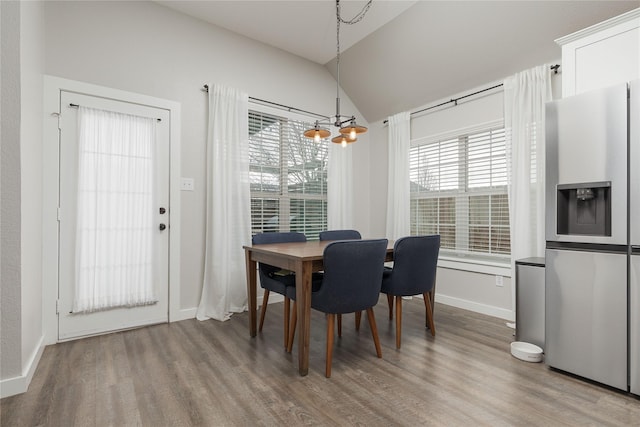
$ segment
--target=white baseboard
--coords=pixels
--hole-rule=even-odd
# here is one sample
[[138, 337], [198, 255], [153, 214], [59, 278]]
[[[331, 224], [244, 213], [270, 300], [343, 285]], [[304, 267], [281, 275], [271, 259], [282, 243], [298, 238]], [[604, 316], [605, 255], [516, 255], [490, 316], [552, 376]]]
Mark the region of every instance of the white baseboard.
[[177, 311], [174, 315], [170, 316], [170, 323], [189, 319], [192, 319], [196, 317], [197, 307], [192, 307], [194, 308], [181, 309]]
[[[436, 302], [444, 304], [491, 316], [500, 318], [511, 321], [515, 321], [515, 314], [510, 310], [458, 298], [442, 295], [436, 293]], [[281, 302], [285, 299], [282, 295], [276, 293], [271, 293], [269, 299], [269, 304]], [[416, 295], [412, 297], [402, 297], [408, 299], [414, 298], [423, 299], [422, 295]], [[258, 298], [257, 306], [261, 306], [262, 298]]]
[[[515, 313], [510, 310], [449, 296], [436, 293], [435, 301], [447, 305], [499, 318], [511, 321], [515, 321]], [[197, 307], [185, 309], [179, 310], [176, 315], [171, 317], [170, 322], [175, 322], [183, 320], [192, 319], [196, 317]], [[281, 295], [276, 293], [271, 293], [269, 300], [269, 304], [282, 302], [285, 298]], [[261, 305], [262, 299], [259, 295], [257, 302], [258, 307]], [[413, 297], [422, 299], [422, 295], [417, 295]]]
[[0, 398], [3, 398], [19, 394], [26, 392], [35, 372], [45, 348], [44, 341], [44, 336], [41, 336], [37, 346], [29, 359], [23, 369], [23, 374], [17, 377], [0, 380]]
[[[435, 301], [444, 304], [495, 317], [511, 321], [515, 321], [515, 314], [510, 310], [502, 308], [479, 303], [454, 297], [443, 295], [436, 293]], [[276, 293], [271, 293], [269, 299], [269, 304], [281, 302], [285, 299], [282, 295]], [[414, 298], [423, 299], [422, 295], [416, 295], [412, 297], [402, 297], [408, 299]], [[260, 306], [262, 299], [258, 297], [258, 307]]]
[[436, 293], [435, 301], [447, 305], [468, 310], [471, 311], [511, 321], [515, 321], [515, 313], [511, 310], [502, 308], [483, 304], [450, 296], [443, 295]]
[[[182, 309], [178, 311], [175, 315], [170, 316], [170, 323], [184, 320], [196, 318], [197, 310], [197, 306], [192, 308]], [[278, 303], [284, 301], [284, 297], [281, 295], [274, 292], [270, 294], [269, 300], [269, 304]], [[260, 307], [262, 303], [262, 293], [257, 298], [257, 307]]]

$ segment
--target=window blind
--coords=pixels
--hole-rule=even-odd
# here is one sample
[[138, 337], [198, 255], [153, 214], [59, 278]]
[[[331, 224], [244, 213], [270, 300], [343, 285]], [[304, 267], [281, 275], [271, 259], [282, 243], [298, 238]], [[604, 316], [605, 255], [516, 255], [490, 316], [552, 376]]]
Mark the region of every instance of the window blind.
[[440, 234], [442, 251], [464, 256], [473, 255], [503, 257], [510, 253], [505, 134], [502, 126], [460, 135], [444, 139], [431, 140], [410, 149], [411, 235]]
[[252, 233], [283, 231], [303, 232], [311, 240], [318, 239], [319, 232], [327, 228], [327, 163], [328, 149], [326, 143], [315, 143], [312, 139], [304, 138], [302, 133], [313, 124], [250, 110], [249, 115], [249, 141], [251, 204]]

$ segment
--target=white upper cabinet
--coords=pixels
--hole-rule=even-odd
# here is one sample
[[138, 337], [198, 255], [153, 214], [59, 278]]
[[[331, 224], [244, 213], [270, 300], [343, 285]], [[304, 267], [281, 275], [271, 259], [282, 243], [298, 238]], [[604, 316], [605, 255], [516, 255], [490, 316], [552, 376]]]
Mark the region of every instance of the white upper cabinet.
[[564, 97], [614, 85], [623, 82], [640, 79], [640, 8], [555, 40], [562, 47], [562, 92]]

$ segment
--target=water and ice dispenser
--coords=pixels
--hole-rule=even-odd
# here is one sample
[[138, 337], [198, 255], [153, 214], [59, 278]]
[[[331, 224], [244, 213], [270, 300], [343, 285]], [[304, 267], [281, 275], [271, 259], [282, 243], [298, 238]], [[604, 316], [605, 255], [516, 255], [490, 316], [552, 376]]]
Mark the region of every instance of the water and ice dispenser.
[[573, 184], [565, 184], [557, 185], [557, 235], [611, 236], [611, 182], [606, 182], [600, 182]]

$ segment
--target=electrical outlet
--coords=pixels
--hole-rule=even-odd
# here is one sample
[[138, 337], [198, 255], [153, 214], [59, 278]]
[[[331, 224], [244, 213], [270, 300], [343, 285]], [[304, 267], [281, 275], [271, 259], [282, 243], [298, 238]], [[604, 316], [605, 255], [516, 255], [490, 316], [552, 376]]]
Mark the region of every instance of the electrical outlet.
[[495, 278], [495, 282], [497, 287], [503, 287], [503, 276], [496, 275]]
[[181, 180], [181, 191], [194, 191], [194, 179], [192, 178], [188, 178], [182, 177]]

